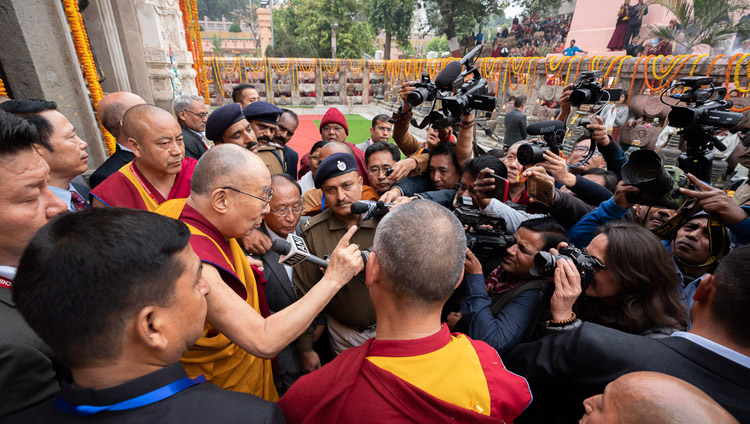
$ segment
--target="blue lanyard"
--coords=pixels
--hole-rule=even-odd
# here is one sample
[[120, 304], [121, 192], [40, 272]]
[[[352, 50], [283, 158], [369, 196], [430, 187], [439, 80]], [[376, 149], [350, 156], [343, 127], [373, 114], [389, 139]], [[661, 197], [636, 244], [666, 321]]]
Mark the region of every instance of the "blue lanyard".
[[93, 415], [103, 411], [120, 411], [137, 408], [158, 402], [174, 395], [192, 386], [205, 382], [207, 380], [203, 374], [193, 379], [186, 377], [150, 392], [115, 404], [102, 406], [86, 405], [74, 405], [63, 399], [58, 395], [55, 402], [57, 408], [64, 412], [74, 415], [85, 416]]
[[321, 211], [322, 213], [325, 209], [325, 198], [323, 194], [321, 204]]

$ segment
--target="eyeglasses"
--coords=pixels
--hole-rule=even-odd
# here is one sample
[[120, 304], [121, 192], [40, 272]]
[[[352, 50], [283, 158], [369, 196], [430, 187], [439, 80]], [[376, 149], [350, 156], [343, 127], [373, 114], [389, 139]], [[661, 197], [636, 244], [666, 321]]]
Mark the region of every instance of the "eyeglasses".
[[190, 113], [194, 115], [200, 119], [203, 119], [207, 117], [208, 116], [208, 112], [196, 113], [192, 111], [186, 109], [185, 111]]
[[296, 215], [301, 215], [304, 208], [303, 204], [298, 204], [291, 207], [287, 207], [280, 209], [277, 210], [271, 209], [271, 212], [280, 217], [282, 217], [286, 216], [291, 212]]
[[370, 173], [376, 175], [380, 175], [381, 172], [386, 173], [393, 168], [391, 166], [377, 167], [379, 166], [374, 166], [369, 168], [368, 168]]
[[265, 208], [270, 202], [272, 198], [273, 194], [273, 187], [264, 187], [264, 194], [267, 194], [267, 198], [264, 198], [251, 194], [230, 186], [225, 186], [220, 188], [226, 190], [231, 190], [248, 196], [254, 198], [263, 202], [263, 208]]
[[[577, 153], [584, 154], [588, 153], [589, 149], [589, 147], [585, 146], [578, 146], [574, 148], [573, 151]], [[597, 149], [594, 153], [594, 155], [601, 155], [601, 154]]]

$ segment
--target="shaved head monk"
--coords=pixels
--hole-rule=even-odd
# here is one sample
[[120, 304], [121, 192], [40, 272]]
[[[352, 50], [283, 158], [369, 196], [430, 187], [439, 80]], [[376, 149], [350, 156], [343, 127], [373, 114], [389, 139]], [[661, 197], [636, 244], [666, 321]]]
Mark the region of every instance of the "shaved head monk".
[[182, 363], [190, 377], [205, 374], [208, 380], [225, 389], [254, 394], [272, 401], [278, 398], [273, 380], [270, 360], [265, 358], [271, 358], [302, 334], [338, 290], [364, 267], [361, 254], [356, 245], [347, 243], [357, 228], [352, 228], [341, 240], [332, 255], [325, 275], [315, 287], [298, 301], [266, 318], [260, 315], [261, 298], [250, 266], [236, 239], [249, 234], [259, 227], [264, 216], [270, 211], [269, 204], [273, 194], [269, 172], [262, 160], [248, 150], [233, 144], [223, 144], [213, 148], [203, 155], [195, 169], [190, 196], [186, 199], [169, 200], [159, 207], [155, 212], [183, 221], [191, 231], [190, 245], [204, 263], [203, 276], [212, 291], [207, 295], [208, 311], [202, 338], [182, 357]]
[[[532, 400], [526, 380], [506, 370], [496, 351], [484, 342], [472, 340], [461, 334], [451, 334], [447, 326], [441, 322], [442, 306], [462, 280], [467, 249], [463, 226], [449, 210], [431, 201], [417, 200], [392, 209], [379, 223], [367, 265], [366, 282], [377, 318], [377, 335], [360, 346], [347, 349], [327, 365], [297, 381], [278, 403], [288, 423], [317, 423], [330, 422], [353, 423], [454, 422], [461, 423], [512, 422]], [[420, 228], [415, 231], [414, 222], [421, 222]]]
[[185, 157], [182, 132], [178, 122], [169, 112], [152, 105], [143, 104], [129, 108], [122, 119], [122, 130], [136, 159], [125, 165], [90, 192], [93, 207], [125, 207], [153, 211], [162, 203], [170, 199], [185, 199], [190, 193], [190, 182], [196, 163], [194, 159]]

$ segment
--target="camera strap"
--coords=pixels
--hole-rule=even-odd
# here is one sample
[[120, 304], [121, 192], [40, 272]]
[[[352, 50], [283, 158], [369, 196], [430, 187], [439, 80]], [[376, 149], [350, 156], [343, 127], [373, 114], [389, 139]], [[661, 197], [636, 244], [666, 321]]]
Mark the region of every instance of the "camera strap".
[[[691, 217], [700, 210], [696, 199], [690, 198], [678, 209], [675, 216], [651, 231], [656, 235], [662, 239], [672, 239], [675, 235], [678, 229], [684, 225]], [[712, 264], [716, 261], [725, 244], [727, 235], [725, 226], [717, 214], [710, 214], [707, 221], [709, 244], [709, 256], [706, 262], [696, 266], [700, 267]]]

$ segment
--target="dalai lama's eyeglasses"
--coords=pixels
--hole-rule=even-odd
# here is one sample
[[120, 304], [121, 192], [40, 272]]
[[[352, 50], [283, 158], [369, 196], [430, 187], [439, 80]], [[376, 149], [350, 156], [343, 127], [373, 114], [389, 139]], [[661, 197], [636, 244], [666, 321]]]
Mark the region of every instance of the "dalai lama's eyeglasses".
[[221, 189], [234, 191], [248, 196], [254, 198], [263, 202], [263, 208], [265, 208], [270, 202], [272, 198], [274, 191], [272, 187], [264, 187], [264, 193], [268, 197], [264, 198], [251, 194], [230, 186], [225, 187], [221, 187]]

